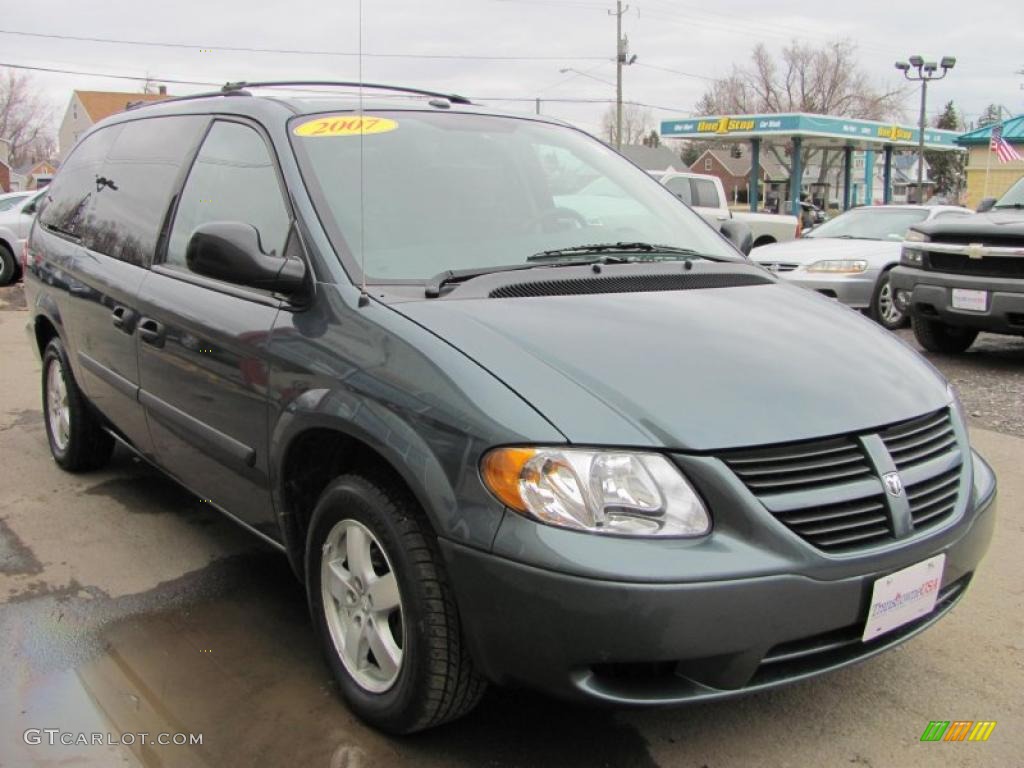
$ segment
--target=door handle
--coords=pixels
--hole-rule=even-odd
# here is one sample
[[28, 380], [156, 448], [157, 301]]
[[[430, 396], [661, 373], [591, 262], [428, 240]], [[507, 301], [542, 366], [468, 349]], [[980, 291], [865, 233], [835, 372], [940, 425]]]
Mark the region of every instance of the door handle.
[[138, 327], [140, 338], [146, 343], [156, 347], [163, 347], [165, 339], [165, 326], [152, 318], [142, 318]]
[[133, 329], [133, 325], [136, 315], [134, 311], [122, 305], [116, 305], [111, 314], [112, 323], [118, 329], [130, 334]]

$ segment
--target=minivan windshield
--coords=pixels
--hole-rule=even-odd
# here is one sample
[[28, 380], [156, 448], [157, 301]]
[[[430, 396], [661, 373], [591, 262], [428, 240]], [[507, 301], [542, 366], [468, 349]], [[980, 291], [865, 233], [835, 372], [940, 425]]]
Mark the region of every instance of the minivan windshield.
[[863, 207], [850, 210], [823, 224], [805, 235], [806, 238], [836, 238], [903, 241], [909, 226], [924, 221], [928, 216], [928, 210], [908, 208]]
[[[424, 280], [447, 270], [474, 270], [526, 263], [531, 255], [595, 244], [642, 243], [684, 249], [712, 259], [741, 260], [741, 256], [719, 235], [650, 176], [595, 139], [571, 128], [532, 120], [475, 114], [400, 111], [367, 113], [362, 124], [352, 112], [300, 116], [290, 123], [290, 133], [305, 179], [336, 247], [357, 265], [364, 261], [368, 281]], [[650, 257], [695, 258], [684, 254], [658, 254], [655, 248]], [[647, 258], [644, 251], [629, 258]]]
[[1024, 207], [1024, 177], [1022, 177], [1000, 198], [994, 207], [999, 208], [1015, 208]]

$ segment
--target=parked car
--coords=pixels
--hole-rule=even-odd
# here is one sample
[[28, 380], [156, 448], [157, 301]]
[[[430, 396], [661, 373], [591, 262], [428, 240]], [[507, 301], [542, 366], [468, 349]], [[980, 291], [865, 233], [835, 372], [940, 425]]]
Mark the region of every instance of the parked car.
[[33, 192], [28, 195], [19, 195], [6, 210], [0, 210], [0, 286], [8, 285], [19, 279], [22, 271], [19, 261], [23, 246], [33, 221], [36, 209], [36, 203], [41, 193]]
[[910, 313], [916, 339], [928, 351], [957, 354], [968, 349], [981, 331], [1024, 336], [1024, 180], [1023, 176], [998, 200], [984, 199], [975, 216], [924, 222], [912, 226], [906, 237], [900, 266], [893, 270], [892, 279], [898, 305]]
[[755, 248], [750, 258], [787, 281], [832, 297], [851, 307], [863, 310], [884, 327], [894, 329], [906, 325], [907, 317], [895, 303], [890, 282], [890, 270], [899, 263], [902, 241], [909, 227], [924, 221], [955, 219], [960, 220], [974, 215], [969, 209], [945, 206], [890, 205], [857, 207], [842, 214], [792, 242]]
[[804, 225], [802, 234], [805, 235], [813, 228], [825, 223], [827, 219], [827, 215], [825, 211], [813, 203], [806, 201], [800, 201], [801, 210], [806, 213], [806, 218], [809, 219], [810, 225]]
[[658, 180], [681, 200], [689, 205], [714, 227], [719, 228], [725, 222], [731, 220], [741, 221], [751, 228], [754, 247], [792, 240], [800, 235], [801, 227], [797, 217], [779, 214], [730, 211], [720, 178], [714, 176], [694, 173], [669, 172]]
[[[212, 94], [146, 104], [93, 126], [73, 149], [50, 186], [29, 243], [26, 295], [41, 366], [45, 428], [54, 461], [69, 472], [103, 466], [116, 441], [157, 466], [287, 556], [306, 588], [314, 625], [342, 696], [355, 714], [382, 729], [403, 734], [456, 718], [475, 706], [487, 682], [526, 686], [578, 701], [651, 705], [733, 697], [843, 667], [897, 645], [939, 620], [961, 599], [993, 534], [996, 481], [987, 464], [971, 450], [960, 406], [947, 382], [921, 357], [867, 320], [777, 279], [748, 260], [664, 188], [592, 136], [541, 116], [510, 116], [442, 94], [324, 98], [237, 84]], [[551, 184], [571, 164], [622, 189], [638, 210], [632, 243], [554, 199]]]
[[0, 212], [8, 210], [14, 206], [32, 196], [35, 192], [31, 191], [22, 191], [0, 194]]

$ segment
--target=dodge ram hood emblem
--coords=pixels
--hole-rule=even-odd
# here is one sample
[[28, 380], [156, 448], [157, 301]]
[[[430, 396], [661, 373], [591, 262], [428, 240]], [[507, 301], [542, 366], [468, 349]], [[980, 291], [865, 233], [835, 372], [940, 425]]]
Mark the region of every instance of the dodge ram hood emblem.
[[882, 479], [890, 495], [898, 497], [903, 493], [903, 483], [898, 473], [893, 472], [885, 474]]

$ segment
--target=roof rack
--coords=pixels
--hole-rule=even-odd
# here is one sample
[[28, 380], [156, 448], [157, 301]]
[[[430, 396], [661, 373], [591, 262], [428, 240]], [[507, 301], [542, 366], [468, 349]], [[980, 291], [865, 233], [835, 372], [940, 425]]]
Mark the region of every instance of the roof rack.
[[229, 82], [216, 91], [209, 91], [150, 101], [142, 100], [126, 103], [125, 112], [147, 106], [152, 106], [197, 99], [228, 96], [252, 96], [246, 89], [251, 87], [322, 86], [360, 88], [392, 91], [445, 99], [450, 103], [468, 105], [472, 103], [468, 98], [458, 95], [406, 87], [372, 83], [362, 83], [351, 81], [265, 81], [251, 82], [245, 81]]
[[158, 100], [140, 100], [127, 103], [125, 107], [125, 111], [129, 111], [146, 106], [154, 106], [183, 101], [206, 98], [229, 96], [249, 96], [252, 95], [243, 90], [225, 90], [228, 86], [224, 86], [222, 89], [215, 91], [207, 91], [198, 93], [172, 97]]
[[460, 95], [407, 87], [373, 83], [363, 83], [351, 81], [325, 81], [309, 80], [307, 81], [264, 81], [252, 82], [244, 81], [226, 83], [221, 90], [223, 94], [235, 93], [251, 87], [320, 86], [359, 88], [392, 91], [447, 99], [451, 103], [468, 105], [472, 103], [468, 98]]

